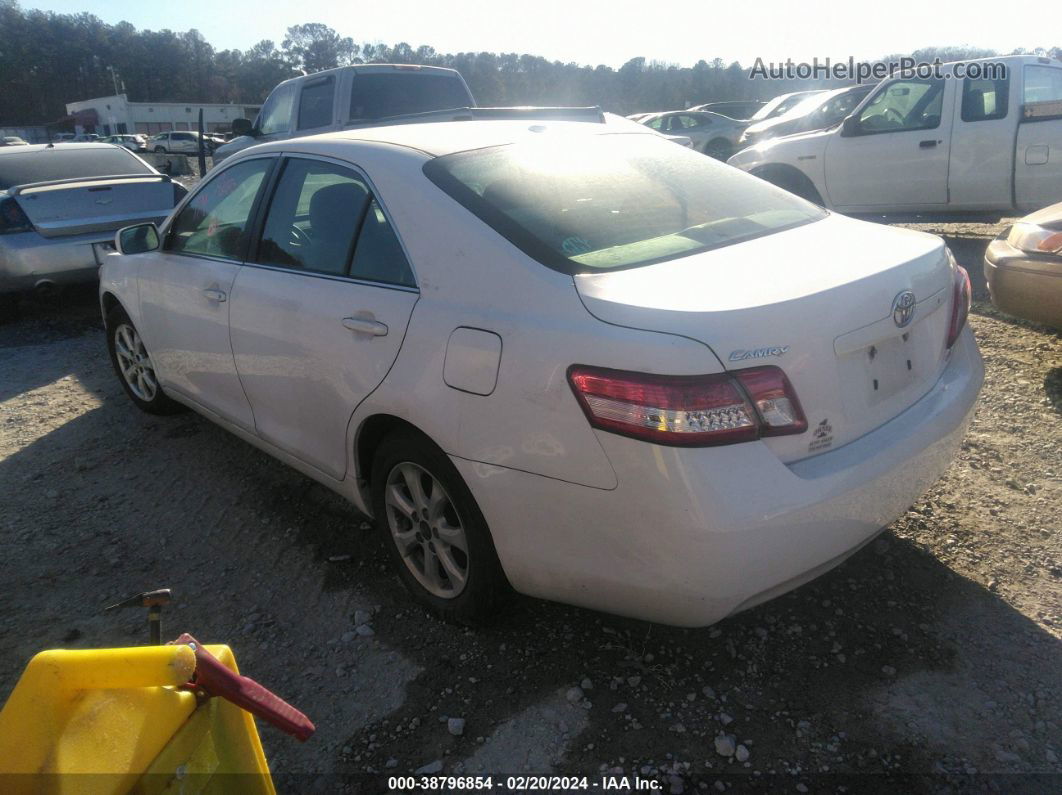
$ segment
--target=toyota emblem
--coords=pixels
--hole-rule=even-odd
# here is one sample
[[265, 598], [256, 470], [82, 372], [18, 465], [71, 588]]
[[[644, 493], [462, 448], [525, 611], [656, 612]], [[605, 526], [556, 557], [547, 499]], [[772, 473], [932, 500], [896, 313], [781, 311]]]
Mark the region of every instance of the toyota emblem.
[[892, 316], [896, 326], [902, 328], [909, 325], [914, 315], [916, 304], [916, 299], [914, 293], [910, 290], [904, 290], [897, 295], [894, 300], [892, 306]]

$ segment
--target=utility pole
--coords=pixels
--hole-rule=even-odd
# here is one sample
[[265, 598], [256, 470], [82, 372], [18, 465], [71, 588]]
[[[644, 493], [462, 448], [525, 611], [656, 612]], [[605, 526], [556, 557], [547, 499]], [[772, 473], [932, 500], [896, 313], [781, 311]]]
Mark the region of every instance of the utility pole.
[[114, 94], [117, 96], [119, 93], [118, 86], [118, 82], [116, 74], [114, 67], [109, 65], [107, 68], [111, 75], [114, 88]]

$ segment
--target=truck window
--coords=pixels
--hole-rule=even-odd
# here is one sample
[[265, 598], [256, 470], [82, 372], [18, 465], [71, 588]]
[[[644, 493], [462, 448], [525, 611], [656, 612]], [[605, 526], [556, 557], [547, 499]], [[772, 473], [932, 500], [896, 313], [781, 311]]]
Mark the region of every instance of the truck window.
[[334, 76], [329, 76], [324, 79], [309, 81], [303, 84], [300, 97], [298, 116], [298, 130], [311, 129], [326, 126], [333, 122]]
[[[1047, 66], [1027, 65], [1024, 69], [1024, 80], [1023, 103], [1027, 106], [1042, 103], [1057, 103], [1062, 102], [1062, 69]], [[1044, 112], [1030, 113], [1030, 109], [1026, 106], [1025, 117], [1052, 115], [1058, 115], [1059, 111], [1051, 112], [1051, 108], [1037, 109]]]
[[376, 73], [358, 73], [353, 77], [350, 101], [350, 121], [371, 120], [400, 115], [473, 106], [474, 102], [461, 80], [454, 74], [438, 74], [416, 71]]
[[1007, 115], [1009, 78], [994, 80], [981, 78], [975, 79], [967, 77], [963, 83], [961, 118], [966, 122], [1001, 119]]
[[938, 127], [940, 123], [944, 83], [942, 79], [930, 80], [900, 80], [883, 86], [859, 114], [860, 129], [864, 133], [878, 133], [930, 129]]
[[292, 82], [279, 85], [268, 97], [259, 115], [258, 126], [259, 134], [266, 135], [280, 133], [287, 133], [290, 129], [290, 124], [292, 109], [296, 88], [296, 84]]

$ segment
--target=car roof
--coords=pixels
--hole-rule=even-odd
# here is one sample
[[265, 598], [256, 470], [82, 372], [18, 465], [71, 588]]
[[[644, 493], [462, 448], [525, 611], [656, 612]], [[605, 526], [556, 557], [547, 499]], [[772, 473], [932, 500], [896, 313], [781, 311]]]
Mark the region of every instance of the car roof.
[[579, 135], [595, 135], [620, 133], [654, 135], [652, 131], [633, 121], [605, 113], [607, 121], [603, 123], [542, 120], [480, 120], [412, 123], [384, 126], [366, 127], [269, 143], [252, 148], [256, 152], [289, 150], [300, 145], [314, 145], [317, 149], [357, 142], [371, 142], [401, 146], [433, 156], [437, 156], [539, 139], [546, 134]]

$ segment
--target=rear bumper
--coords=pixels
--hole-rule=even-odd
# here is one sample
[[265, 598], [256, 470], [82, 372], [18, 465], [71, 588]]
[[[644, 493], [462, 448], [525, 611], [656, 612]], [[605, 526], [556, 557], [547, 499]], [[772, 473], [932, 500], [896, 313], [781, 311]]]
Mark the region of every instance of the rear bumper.
[[1006, 313], [1054, 327], [1062, 327], [1062, 259], [1045, 257], [1040, 258], [1032, 256], [1012, 246], [1004, 239], [995, 239], [989, 246], [986, 252], [984, 272], [993, 304]]
[[45, 238], [34, 231], [0, 236], [0, 293], [14, 293], [31, 291], [43, 282], [58, 286], [91, 282], [97, 278], [99, 266], [93, 248], [94, 243], [111, 244], [114, 237], [114, 232], [95, 232], [87, 234], [57, 238]]
[[612, 491], [584, 487], [518, 471], [455, 459], [490, 525], [500, 559], [513, 586], [522, 593], [643, 619], [684, 626], [703, 626], [789, 590], [838, 564], [899, 516], [939, 478], [959, 449], [983, 380], [983, 364], [969, 328], [961, 336], [938, 383], [921, 400], [875, 431], [834, 451], [786, 466], [761, 442], [702, 449], [665, 448], [605, 433], [598, 436], [618, 475], [619, 485]]

